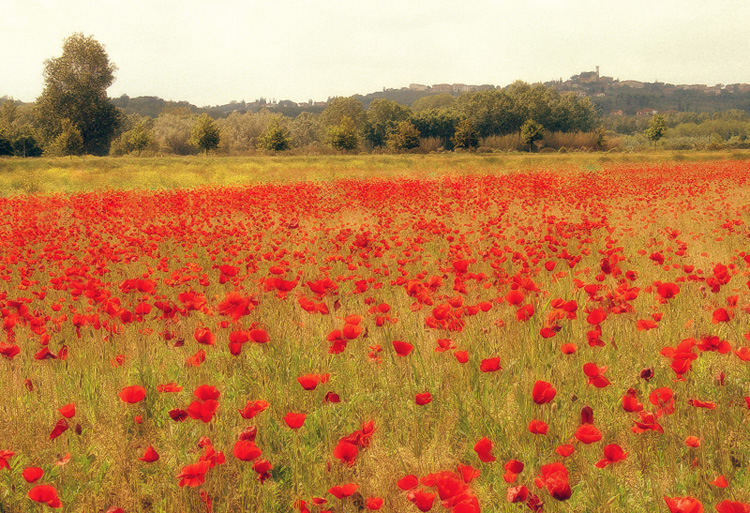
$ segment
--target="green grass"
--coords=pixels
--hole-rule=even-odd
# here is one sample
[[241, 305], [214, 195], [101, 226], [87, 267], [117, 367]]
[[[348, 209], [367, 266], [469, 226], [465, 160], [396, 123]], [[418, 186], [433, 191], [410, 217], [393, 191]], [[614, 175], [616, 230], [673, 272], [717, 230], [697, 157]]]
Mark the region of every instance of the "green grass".
[[74, 157], [30, 159], [0, 158], [0, 196], [36, 193], [71, 193], [103, 189], [161, 189], [190, 188], [206, 184], [231, 185], [275, 182], [336, 180], [342, 178], [395, 177], [407, 174], [411, 177], [429, 178], [439, 175], [506, 173], [521, 170], [549, 168], [572, 168], [593, 171], [621, 164], [633, 164], [750, 159], [750, 150], [708, 152], [684, 151], [629, 153], [509, 153], [477, 154], [463, 153], [425, 154], [317, 156], [264, 156], [242, 157], [204, 156], [139, 158], [135, 157]]

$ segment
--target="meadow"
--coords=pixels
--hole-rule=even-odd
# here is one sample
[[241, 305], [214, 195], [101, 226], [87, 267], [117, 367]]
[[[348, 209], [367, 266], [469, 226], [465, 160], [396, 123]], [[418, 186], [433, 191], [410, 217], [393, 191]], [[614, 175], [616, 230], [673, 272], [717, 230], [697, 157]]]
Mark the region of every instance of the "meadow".
[[602, 512], [750, 512], [750, 162], [746, 153], [422, 155], [321, 157], [0, 159], [0, 392], [0, 512], [243, 512]]

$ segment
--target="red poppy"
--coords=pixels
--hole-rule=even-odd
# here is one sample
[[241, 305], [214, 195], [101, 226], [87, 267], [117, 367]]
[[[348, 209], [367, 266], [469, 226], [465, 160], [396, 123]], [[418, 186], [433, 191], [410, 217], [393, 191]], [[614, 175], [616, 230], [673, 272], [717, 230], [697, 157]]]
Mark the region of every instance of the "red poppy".
[[27, 496], [32, 500], [39, 503], [45, 504], [52, 508], [61, 508], [62, 504], [57, 494], [57, 490], [52, 485], [37, 485], [30, 489]]
[[368, 497], [365, 503], [366, 507], [370, 510], [377, 510], [381, 509], [384, 503], [383, 499], [379, 497]]
[[236, 459], [243, 461], [251, 461], [256, 459], [261, 456], [262, 452], [260, 448], [258, 448], [254, 442], [250, 440], [238, 439], [233, 448], [233, 454]]
[[351, 496], [356, 492], [358, 488], [358, 484], [352, 483], [347, 484], [339, 485], [332, 487], [327, 491], [339, 499]]
[[543, 404], [548, 403], [553, 400], [556, 394], [556, 389], [550, 383], [543, 381], [537, 381], [534, 386], [532, 392], [532, 396], [535, 403], [540, 405]]
[[257, 400], [253, 401], [248, 401], [243, 409], [238, 410], [243, 419], [250, 419], [254, 417], [258, 414], [267, 409], [270, 404], [266, 401], [262, 400]]
[[488, 438], [484, 437], [475, 444], [474, 449], [478, 456], [481, 462], [491, 462], [496, 460], [495, 456], [491, 453], [493, 446], [493, 442], [488, 439]]
[[345, 439], [341, 439], [334, 449], [333, 456], [349, 466], [354, 465], [356, 457], [359, 452], [357, 445]]
[[715, 508], [718, 513], [750, 513], [750, 503], [735, 502], [727, 500], [724, 500], [717, 504]]
[[206, 327], [197, 327], [194, 332], [194, 337], [197, 342], [201, 344], [208, 345], [215, 345], [216, 339], [215, 335]]
[[61, 435], [64, 432], [70, 428], [66, 420], [63, 418], [57, 422], [49, 436], [49, 440], [54, 439]]
[[538, 487], [545, 487], [553, 498], [560, 501], [569, 499], [572, 494], [569, 482], [568, 472], [565, 466], [561, 463], [555, 463], [543, 465], [540, 470], [540, 474], [535, 480]]
[[415, 399], [417, 405], [425, 405], [431, 402], [432, 401], [432, 397], [430, 393], [428, 392], [423, 392], [425, 393], [420, 393], [416, 394]]
[[543, 421], [536, 419], [534, 419], [529, 422], [528, 429], [530, 433], [535, 434], [545, 435], [548, 431], [548, 425]]
[[480, 368], [481, 371], [486, 373], [501, 370], [500, 361], [500, 357], [494, 357], [492, 358], [484, 359], [481, 361]]
[[177, 477], [179, 480], [178, 484], [181, 488], [185, 486], [192, 487], [201, 486], [205, 481], [205, 475], [211, 466], [211, 462], [203, 460], [196, 463], [185, 466]]
[[692, 497], [677, 497], [671, 498], [664, 495], [664, 499], [669, 509], [670, 513], [704, 513], [704, 508], [700, 501]]
[[155, 450], [153, 446], [149, 445], [145, 451], [143, 456], [139, 458], [139, 460], [148, 463], [150, 463], [158, 461], [160, 457], [156, 450]]
[[75, 403], [71, 403], [62, 407], [58, 410], [61, 415], [66, 418], [72, 418], [74, 415], [75, 417], [76, 409]]
[[584, 424], [579, 426], [575, 433], [575, 438], [582, 442], [586, 444], [590, 444], [595, 442], [601, 440], [602, 436], [601, 432], [597, 428], [591, 424]]
[[288, 412], [284, 418], [285, 423], [292, 429], [297, 429], [301, 427], [304, 423], [306, 418], [306, 414], [300, 413]]
[[407, 356], [411, 353], [413, 349], [413, 345], [407, 342], [401, 341], [393, 341], [392, 344], [395, 350], [398, 355], [403, 357]]
[[610, 444], [605, 446], [603, 451], [604, 453], [604, 458], [598, 461], [595, 466], [599, 468], [604, 468], [610, 464], [625, 460], [628, 454], [623, 451], [621, 447], [617, 444]]
[[258, 474], [257, 479], [262, 483], [267, 479], [271, 477], [271, 471], [273, 468], [272, 464], [266, 459], [262, 459], [255, 462], [252, 467], [254, 471]]
[[43, 468], [35, 467], [28, 467], [23, 470], [22, 475], [25, 480], [29, 483], [32, 483], [40, 479], [44, 474]]
[[124, 402], [131, 404], [137, 403], [141, 401], [145, 398], [146, 392], [144, 387], [136, 385], [132, 386], [124, 387], [121, 391], [119, 395], [120, 399]]
[[723, 475], [718, 475], [714, 480], [710, 482], [710, 484], [717, 487], [718, 488], [725, 488], [729, 485], [726, 479]]
[[418, 484], [418, 480], [417, 476], [413, 475], [407, 475], [398, 480], [397, 485], [400, 489], [406, 491], [416, 487]]
[[435, 499], [435, 494], [421, 489], [415, 489], [407, 492], [407, 499], [413, 503], [421, 512], [425, 512], [429, 511], [432, 507]]

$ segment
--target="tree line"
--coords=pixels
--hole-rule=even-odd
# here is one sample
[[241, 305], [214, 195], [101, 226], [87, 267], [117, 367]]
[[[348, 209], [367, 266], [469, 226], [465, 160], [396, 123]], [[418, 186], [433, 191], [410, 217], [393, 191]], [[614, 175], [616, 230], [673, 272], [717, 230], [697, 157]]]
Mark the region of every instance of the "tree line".
[[425, 145], [434, 150], [475, 149], [483, 138], [517, 133], [529, 150], [547, 132], [586, 132], [596, 129], [601, 122], [596, 110], [588, 98], [561, 93], [543, 85], [517, 82], [505, 88], [468, 93], [458, 96], [438, 95], [421, 98], [410, 107], [382, 98], [370, 102], [367, 108], [355, 96], [332, 98], [321, 112], [304, 112], [292, 117], [262, 109], [257, 112], [234, 112], [217, 120], [205, 113], [198, 115], [185, 106], [168, 107], [154, 117], [124, 113], [106, 93], [115, 78], [116, 66], [111, 63], [103, 46], [92, 37], [77, 33], [64, 40], [62, 56], [49, 59], [44, 64], [45, 89], [33, 105], [22, 105], [7, 98], [0, 106], [0, 155], [34, 156], [49, 155], [160, 153], [188, 154], [211, 151], [230, 153], [281, 152], [294, 148], [303, 151], [410, 151]]

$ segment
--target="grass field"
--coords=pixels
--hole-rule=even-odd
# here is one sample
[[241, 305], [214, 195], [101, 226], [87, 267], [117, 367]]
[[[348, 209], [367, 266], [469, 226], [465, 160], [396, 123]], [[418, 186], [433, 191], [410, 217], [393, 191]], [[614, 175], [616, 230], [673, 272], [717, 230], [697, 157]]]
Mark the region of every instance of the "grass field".
[[395, 177], [430, 178], [449, 175], [494, 174], [535, 169], [561, 169], [595, 171], [618, 165], [644, 164], [649, 165], [673, 162], [735, 160], [750, 160], [750, 150], [705, 152], [687, 151], [631, 153], [587, 153], [583, 152], [530, 154], [521, 153], [475, 154], [468, 153], [331, 156], [300, 157], [296, 156], [225, 157], [202, 156], [145, 158], [131, 157], [79, 157], [26, 159], [14, 158], [0, 158], [0, 195], [60, 192], [79, 192], [97, 189], [164, 189], [187, 188], [205, 185], [234, 185], [276, 182], [327, 181], [345, 178]]
[[301, 158], [77, 159], [0, 161], [0, 314], [3, 320], [0, 342], [0, 512], [37, 512], [50, 507], [72, 512], [418, 512], [695, 512], [742, 512], [750, 509], [750, 281], [750, 163], [745, 154], [687, 154], [437, 155]]

